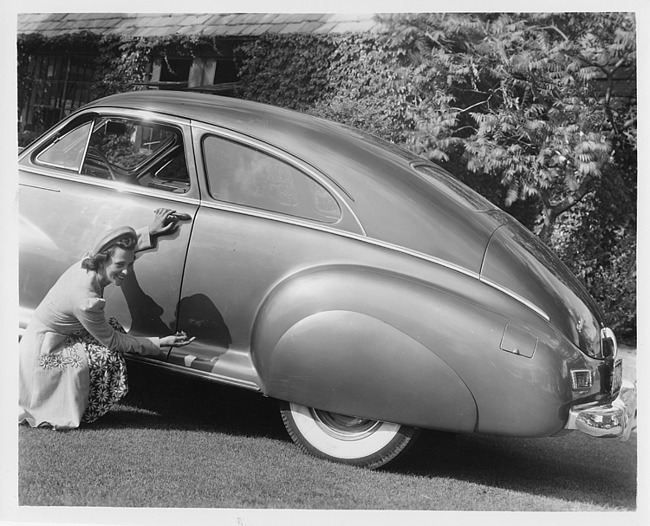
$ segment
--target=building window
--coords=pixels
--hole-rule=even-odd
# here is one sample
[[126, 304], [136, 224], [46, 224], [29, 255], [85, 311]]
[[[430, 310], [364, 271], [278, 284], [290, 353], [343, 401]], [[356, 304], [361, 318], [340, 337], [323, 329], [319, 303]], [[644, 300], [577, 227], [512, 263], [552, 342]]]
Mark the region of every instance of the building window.
[[232, 58], [201, 57], [192, 58], [159, 58], [154, 61], [150, 81], [145, 84], [149, 87], [161, 89], [181, 89], [200, 90], [204, 88], [208, 91], [219, 91], [220, 86], [234, 83], [238, 80], [237, 69]]
[[28, 67], [28, 75], [33, 81], [30, 97], [21, 114], [20, 130], [41, 130], [49, 128], [73, 111], [90, 101], [91, 97], [90, 91], [95, 73], [94, 57], [87, 55], [53, 55], [41, 54], [34, 56]]

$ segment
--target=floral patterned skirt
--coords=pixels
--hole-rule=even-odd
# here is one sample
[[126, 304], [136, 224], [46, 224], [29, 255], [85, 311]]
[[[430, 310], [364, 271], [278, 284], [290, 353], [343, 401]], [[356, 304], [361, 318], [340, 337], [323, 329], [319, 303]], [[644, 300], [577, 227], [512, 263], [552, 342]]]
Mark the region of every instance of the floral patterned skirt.
[[[126, 364], [125, 360], [121, 353], [113, 351], [102, 345], [83, 328], [72, 333], [65, 344], [68, 349], [85, 353], [88, 361], [90, 377], [89, 395], [87, 405], [81, 420], [85, 423], [90, 423], [95, 421], [106, 413], [122, 398], [128, 393], [128, 382]], [[112, 318], [108, 321], [115, 330], [125, 334], [125, 331], [116, 319]]]

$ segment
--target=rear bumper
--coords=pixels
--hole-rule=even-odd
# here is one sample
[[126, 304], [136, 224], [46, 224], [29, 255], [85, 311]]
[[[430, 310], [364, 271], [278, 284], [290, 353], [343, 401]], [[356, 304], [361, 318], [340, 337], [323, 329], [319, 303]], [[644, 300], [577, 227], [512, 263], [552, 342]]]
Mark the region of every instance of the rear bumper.
[[624, 380], [617, 398], [610, 403], [602, 404], [596, 402], [575, 406], [570, 410], [569, 417], [565, 429], [571, 430], [576, 429], [589, 435], [600, 438], [618, 438], [622, 441], [628, 440], [633, 427], [636, 410], [636, 386], [632, 382]]

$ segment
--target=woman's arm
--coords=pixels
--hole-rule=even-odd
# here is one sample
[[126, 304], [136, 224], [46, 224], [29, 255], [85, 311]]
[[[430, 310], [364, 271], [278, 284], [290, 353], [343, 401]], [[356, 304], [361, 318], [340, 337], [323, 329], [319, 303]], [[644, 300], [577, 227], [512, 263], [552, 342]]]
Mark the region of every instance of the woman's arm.
[[159, 355], [164, 352], [160, 347], [169, 346], [182, 347], [193, 342], [195, 338], [189, 338], [183, 331], [162, 338], [154, 337], [136, 337], [116, 331], [107, 320], [104, 312], [105, 300], [100, 298], [89, 298], [81, 302], [75, 312], [76, 317], [84, 327], [99, 343], [112, 350], [123, 353], [132, 352], [143, 355]]
[[136, 337], [125, 334], [115, 331], [106, 318], [104, 312], [105, 300], [98, 298], [88, 298], [80, 303], [75, 310], [75, 315], [84, 328], [101, 344], [114, 351], [125, 353], [132, 352], [143, 355], [158, 355], [162, 353], [160, 346], [160, 339], [156, 337], [152, 338]]

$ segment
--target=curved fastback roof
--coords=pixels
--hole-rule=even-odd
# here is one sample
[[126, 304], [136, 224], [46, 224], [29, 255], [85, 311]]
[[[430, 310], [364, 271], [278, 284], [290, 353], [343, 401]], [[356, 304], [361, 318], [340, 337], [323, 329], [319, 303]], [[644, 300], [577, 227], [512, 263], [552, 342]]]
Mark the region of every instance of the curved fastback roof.
[[171, 115], [209, 124], [213, 124], [239, 132], [288, 150], [295, 154], [300, 150], [313, 151], [312, 145], [306, 146], [311, 142], [327, 138], [326, 143], [337, 142], [341, 134], [353, 136], [356, 132], [350, 128], [306, 114], [262, 103], [215, 95], [165, 90], [153, 90], [149, 91], [136, 91], [109, 96], [98, 100], [86, 106], [116, 106], [122, 108], [133, 108]]
[[[412, 168], [412, 163], [426, 161], [392, 144], [343, 125], [298, 112], [260, 103], [213, 95], [162, 90], [158, 91], [140, 91], [113, 95], [96, 101], [88, 106], [131, 108], [176, 116], [225, 128], [257, 139], [281, 149], [311, 165], [345, 189], [352, 198], [351, 204], [368, 236], [437, 257], [475, 273], [479, 272], [483, 255], [491, 234], [504, 220], [497, 214], [481, 214], [470, 206], [462, 194], [471, 190], [458, 191], [459, 182], [449, 185], [445, 180], [420, 174]], [[493, 205], [487, 204], [485, 208], [493, 211]]]

